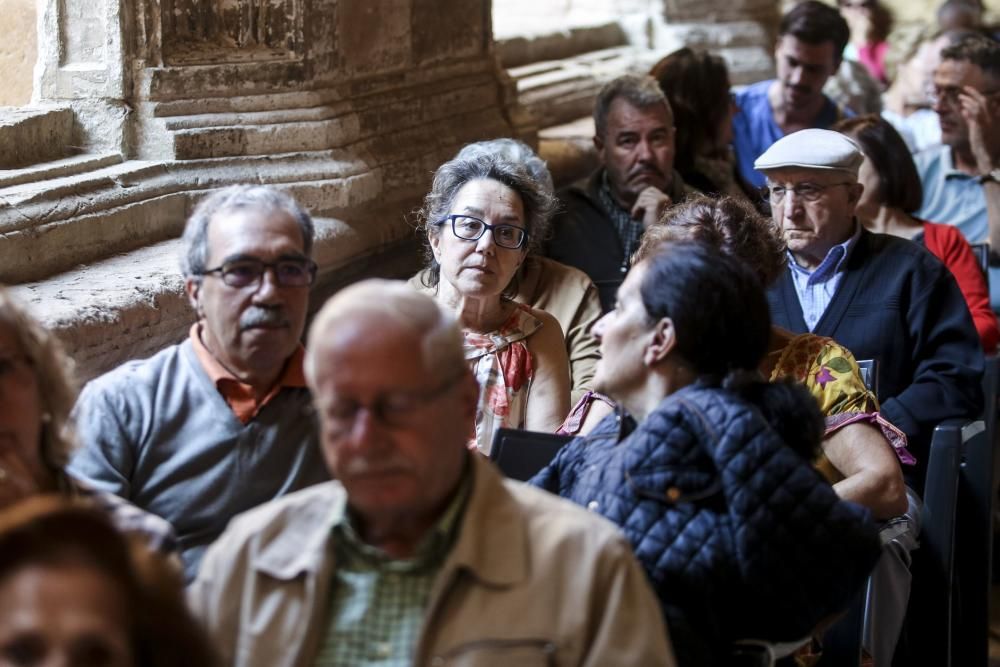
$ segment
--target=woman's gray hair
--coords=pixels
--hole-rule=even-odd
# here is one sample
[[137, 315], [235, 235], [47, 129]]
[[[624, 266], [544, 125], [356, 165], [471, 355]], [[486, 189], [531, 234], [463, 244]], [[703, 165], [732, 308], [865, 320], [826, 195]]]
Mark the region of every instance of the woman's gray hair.
[[472, 159], [484, 155], [496, 155], [504, 158], [514, 163], [523, 165], [528, 171], [532, 178], [551, 193], [555, 191], [553, 179], [545, 161], [538, 156], [530, 146], [523, 142], [512, 138], [499, 138], [471, 143], [462, 148], [454, 159]]
[[463, 186], [470, 182], [478, 180], [494, 180], [514, 191], [521, 200], [524, 210], [526, 230], [528, 234], [526, 248], [528, 254], [536, 252], [548, 236], [551, 217], [557, 207], [557, 201], [551, 189], [537, 181], [523, 164], [516, 163], [497, 153], [483, 153], [469, 158], [458, 157], [440, 166], [435, 174], [430, 192], [425, 197], [423, 206], [418, 213], [419, 228], [423, 233], [425, 244], [425, 259], [429, 270], [426, 275], [428, 287], [436, 287], [440, 277], [440, 267], [434, 256], [430, 242], [431, 237], [441, 233], [441, 222], [450, 212], [456, 196]]
[[183, 252], [181, 259], [181, 266], [184, 277], [198, 278], [207, 270], [208, 248], [208, 226], [212, 219], [221, 214], [247, 209], [254, 209], [261, 212], [285, 212], [299, 225], [303, 239], [303, 252], [310, 257], [314, 238], [314, 226], [311, 216], [289, 195], [273, 187], [256, 185], [234, 185], [213, 192], [199, 202], [187, 222], [182, 236]]

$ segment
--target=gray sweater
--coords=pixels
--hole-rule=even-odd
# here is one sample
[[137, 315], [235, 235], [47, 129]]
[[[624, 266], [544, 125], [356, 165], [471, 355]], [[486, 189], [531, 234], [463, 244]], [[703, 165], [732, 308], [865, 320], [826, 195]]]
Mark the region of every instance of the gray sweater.
[[118, 495], [170, 522], [177, 533], [187, 581], [193, 580], [205, 548], [219, 536], [234, 515], [280, 496], [329, 478], [320, 450], [308, 389], [284, 388], [247, 425], [242, 425], [204, 371], [189, 340], [145, 360], [129, 362], [87, 384], [73, 412], [81, 445], [68, 470], [98, 488]]

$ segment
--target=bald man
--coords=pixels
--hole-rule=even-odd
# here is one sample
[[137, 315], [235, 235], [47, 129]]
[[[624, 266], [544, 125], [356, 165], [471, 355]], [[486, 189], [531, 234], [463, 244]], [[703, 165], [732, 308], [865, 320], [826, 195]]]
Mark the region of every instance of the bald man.
[[223, 653], [224, 663], [245, 666], [365, 665], [485, 664], [622, 665], [675, 665], [658, 605], [626, 541], [610, 523], [554, 496], [502, 478], [488, 461], [466, 449], [465, 443], [474, 421], [479, 387], [464, 361], [458, 325], [429, 298], [398, 282], [366, 281], [345, 289], [328, 302], [312, 325], [306, 371], [320, 420], [323, 455], [334, 481], [319, 485], [241, 515], [209, 551], [189, 595]]

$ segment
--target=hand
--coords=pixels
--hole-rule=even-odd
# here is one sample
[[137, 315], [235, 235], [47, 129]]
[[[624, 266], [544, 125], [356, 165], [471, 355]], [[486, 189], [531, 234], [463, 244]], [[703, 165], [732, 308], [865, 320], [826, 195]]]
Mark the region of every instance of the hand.
[[672, 204], [671, 198], [660, 190], [653, 186], [648, 186], [640, 192], [631, 211], [631, 217], [642, 222], [644, 229], [647, 229], [658, 221], [662, 215]]
[[960, 111], [969, 128], [970, 147], [979, 173], [986, 173], [1000, 166], [1000, 124], [994, 112], [994, 106], [986, 95], [971, 86], [965, 86], [959, 95]]

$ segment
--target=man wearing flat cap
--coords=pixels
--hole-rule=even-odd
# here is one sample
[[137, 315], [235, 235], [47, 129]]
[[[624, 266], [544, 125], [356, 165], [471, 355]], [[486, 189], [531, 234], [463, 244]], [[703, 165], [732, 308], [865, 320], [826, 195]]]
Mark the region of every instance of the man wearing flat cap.
[[788, 135], [772, 145], [754, 164], [766, 176], [773, 219], [781, 228], [788, 247], [788, 269], [768, 293], [773, 323], [796, 333], [810, 332], [835, 339], [861, 360], [877, 359], [877, 392], [882, 414], [907, 435], [909, 449], [917, 459], [916, 465], [903, 467], [908, 486], [921, 491], [934, 426], [948, 418], [977, 418], [982, 411], [981, 379], [984, 361], [979, 340], [964, 299], [947, 267], [923, 248], [904, 239], [866, 231], [853, 215], [863, 188], [856, 177], [864, 157], [857, 145], [844, 135], [829, 130], [809, 129]]

